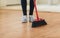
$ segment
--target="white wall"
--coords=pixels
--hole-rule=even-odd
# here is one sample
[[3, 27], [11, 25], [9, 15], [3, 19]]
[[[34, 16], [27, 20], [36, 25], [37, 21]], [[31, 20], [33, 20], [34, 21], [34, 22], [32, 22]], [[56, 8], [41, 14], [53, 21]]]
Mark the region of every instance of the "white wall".
[[[56, 12], [60, 12], [60, 0], [37, 0], [37, 2], [38, 6], [37, 4], [38, 11], [49, 11]], [[21, 0], [0, 0], [0, 9], [2, 5], [3, 6], [6, 6], [8, 4], [17, 4], [21, 2]], [[18, 7], [15, 6], [11, 7], [7, 7], [7, 9], [19, 9], [20, 10], [21, 9], [19, 5]], [[29, 0], [27, 0], [28, 2], [29, 4]], [[28, 5], [28, 9], [29, 11], [29, 7]], [[41, 4], [42, 4], [42, 5], [41, 6]], [[48, 5], [45, 5], [46, 4]], [[56, 6], [56, 4], [57, 4], [57, 5]], [[58, 4], [59, 4], [59, 5], [58, 6]]]
[[60, 0], [37, 0], [37, 4], [52, 4], [57, 5], [55, 4], [60, 4]]
[[7, 2], [6, 0], [7, 4], [19, 4], [20, 2], [20, 0], [7, 0]]
[[56, 4], [54, 5], [59, 4], [60, 4], [60, 0], [53, 0], [53, 4]]
[[0, 0], [0, 6], [5, 6], [6, 4], [6, 0]]
[[19, 4], [20, 2], [20, 0], [0, 0], [0, 7], [3, 6], [5, 6], [9, 4]]
[[[0, 0], [0, 6], [6, 6], [8, 4], [20, 4], [21, 0]], [[60, 4], [60, 0], [37, 0], [37, 4], [50, 4], [48, 3], [53, 4]], [[31, 0], [27, 0], [29, 4], [29, 2]]]

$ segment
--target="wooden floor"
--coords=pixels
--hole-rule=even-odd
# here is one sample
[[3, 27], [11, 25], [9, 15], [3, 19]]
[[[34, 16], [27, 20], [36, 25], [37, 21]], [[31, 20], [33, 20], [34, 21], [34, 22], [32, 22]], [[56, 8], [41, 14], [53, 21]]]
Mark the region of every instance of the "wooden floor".
[[[10, 10], [0, 10], [0, 38], [60, 38], [60, 13], [56, 13], [44, 12], [40, 12], [39, 15], [40, 16], [45, 19], [48, 24], [48, 25], [35, 28], [33, 28], [31, 27], [31, 23], [27, 22], [29, 23], [21, 23], [21, 21], [22, 11], [18, 11]], [[34, 14], [35, 14], [35, 13], [34, 12]]]

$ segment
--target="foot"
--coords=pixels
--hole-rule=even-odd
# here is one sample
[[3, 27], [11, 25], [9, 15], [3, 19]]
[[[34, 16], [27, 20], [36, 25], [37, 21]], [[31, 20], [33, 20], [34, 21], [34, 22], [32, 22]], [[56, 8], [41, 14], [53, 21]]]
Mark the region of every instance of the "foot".
[[29, 22], [33, 22], [34, 20], [34, 19], [33, 15], [29, 15]]
[[22, 16], [22, 23], [26, 23], [27, 21], [27, 16], [25, 15], [26, 16]]

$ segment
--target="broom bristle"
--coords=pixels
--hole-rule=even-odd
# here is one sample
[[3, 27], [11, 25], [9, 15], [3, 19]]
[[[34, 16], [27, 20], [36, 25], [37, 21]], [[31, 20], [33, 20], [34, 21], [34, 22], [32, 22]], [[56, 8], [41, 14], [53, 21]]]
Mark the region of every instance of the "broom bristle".
[[46, 21], [45, 20], [41, 20], [39, 21], [33, 21], [32, 23], [32, 27], [37, 27], [45, 25], [47, 25]]

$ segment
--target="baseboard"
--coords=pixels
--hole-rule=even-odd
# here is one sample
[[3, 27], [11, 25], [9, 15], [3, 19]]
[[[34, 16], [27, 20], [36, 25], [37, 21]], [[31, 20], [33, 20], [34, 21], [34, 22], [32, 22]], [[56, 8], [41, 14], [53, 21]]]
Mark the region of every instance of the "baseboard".
[[20, 4], [7, 4], [9, 5], [5, 5], [8, 6], [20, 6]]

